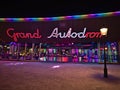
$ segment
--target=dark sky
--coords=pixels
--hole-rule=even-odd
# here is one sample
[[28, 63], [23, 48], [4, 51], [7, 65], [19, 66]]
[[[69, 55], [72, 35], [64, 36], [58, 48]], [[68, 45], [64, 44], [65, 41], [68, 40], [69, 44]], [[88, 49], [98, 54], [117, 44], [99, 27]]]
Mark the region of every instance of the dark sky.
[[50, 0], [1, 0], [0, 5], [0, 17], [6, 17], [4, 18], [9, 17], [45, 17], [58, 16], [75, 15], [87, 14], [94, 13], [108, 12], [115, 11], [119, 11], [120, 9], [120, 1], [118, 0], [82, 0], [84, 1], [80, 0], [63, 0], [65, 1], [58, 0], [54, 1]]

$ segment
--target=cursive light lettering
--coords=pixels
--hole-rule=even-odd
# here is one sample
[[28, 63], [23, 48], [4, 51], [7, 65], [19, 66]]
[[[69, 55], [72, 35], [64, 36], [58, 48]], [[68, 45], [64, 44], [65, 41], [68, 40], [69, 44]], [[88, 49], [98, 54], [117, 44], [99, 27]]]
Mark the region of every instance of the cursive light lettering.
[[13, 40], [17, 42], [18, 40], [18, 39], [22, 38], [23, 39], [27, 39], [34, 38], [38, 38], [38, 39], [42, 37], [40, 34], [39, 29], [35, 30], [37, 31], [33, 33], [29, 33], [19, 32], [14, 32], [14, 28], [8, 28], [6, 32], [9, 37], [13, 39]]
[[72, 32], [72, 28], [69, 28], [66, 34], [66, 32], [58, 32], [58, 28], [56, 28], [52, 31], [51, 35], [46, 38], [53, 38], [51, 37], [58, 38], [78, 38], [76, 37], [81, 38], [101, 38], [101, 36], [102, 36], [100, 32], [86, 32], [86, 27], [85, 27], [82, 32]]

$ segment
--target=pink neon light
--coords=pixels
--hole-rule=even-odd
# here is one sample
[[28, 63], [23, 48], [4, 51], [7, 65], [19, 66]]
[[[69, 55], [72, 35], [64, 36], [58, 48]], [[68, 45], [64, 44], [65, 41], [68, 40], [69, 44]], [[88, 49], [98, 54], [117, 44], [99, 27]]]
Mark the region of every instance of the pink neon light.
[[[34, 38], [38, 38], [38, 39], [42, 37], [40, 34], [39, 29], [35, 30], [37, 31], [33, 33], [29, 33], [19, 32], [16, 33], [12, 31], [14, 31], [14, 28], [8, 28], [6, 32], [9, 37], [13, 39], [13, 40], [17, 42], [19, 38], [25, 39]], [[12, 33], [12, 34], [11, 35], [11, 33]]]

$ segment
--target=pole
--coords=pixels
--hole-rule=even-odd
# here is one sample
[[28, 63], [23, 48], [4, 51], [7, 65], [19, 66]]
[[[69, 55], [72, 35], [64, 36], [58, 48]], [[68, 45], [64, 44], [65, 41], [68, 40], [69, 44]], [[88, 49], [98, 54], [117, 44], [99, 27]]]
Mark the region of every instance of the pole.
[[107, 35], [108, 28], [101, 28], [100, 31], [102, 36], [104, 36], [103, 46], [104, 50], [104, 77], [107, 78], [108, 76], [107, 68], [106, 61], [106, 57], [105, 48], [105, 44], [106, 40], [105, 39]]
[[34, 51], [35, 43], [32, 43], [32, 60], [34, 60]]
[[108, 76], [107, 67], [106, 63], [106, 59], [105, 46], [105, 42], [104, 45], [104, 77], [107, 78]]
[[39, 59], [41, 55], [41, 47], [42, 43], [40, 43], [39, 46]]
[[25, 49], [24, 56], [24, 60], [26, 60], [26, 56], [27, 48], [27, 43], [25, 43]]

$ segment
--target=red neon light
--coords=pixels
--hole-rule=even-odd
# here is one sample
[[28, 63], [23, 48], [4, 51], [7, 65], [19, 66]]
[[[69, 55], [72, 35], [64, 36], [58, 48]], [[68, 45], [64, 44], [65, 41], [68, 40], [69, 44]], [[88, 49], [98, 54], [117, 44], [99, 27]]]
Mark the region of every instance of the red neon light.
[[102, 36], [100, 32], [88, 32], [85, 34], [86, 38], [101, 38], [101, 36]]
[[42, 37], [40, 34], [39, 29], [35, 30], [37, 31], [33, 33], [29, 33], [19, 32], [16, 33], [12, 31], [14, 31], [14, 28], [8, 28], [6, 32], [9, 37], [13, 39], [13, 40], [17, 42], [19, 38], [25, 39], [34, 38], [38, 38], [38, 39]]

